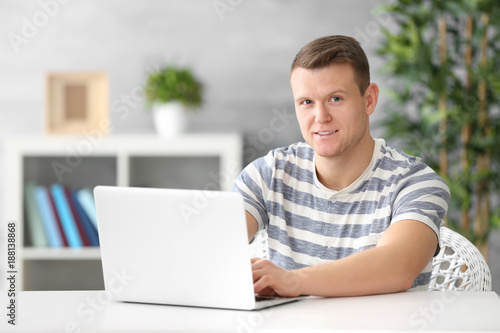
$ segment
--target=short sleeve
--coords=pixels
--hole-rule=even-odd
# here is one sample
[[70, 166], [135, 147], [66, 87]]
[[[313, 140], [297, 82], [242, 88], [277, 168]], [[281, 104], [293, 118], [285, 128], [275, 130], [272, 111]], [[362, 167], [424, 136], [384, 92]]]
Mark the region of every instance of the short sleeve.
[[269, 154], [254, 161], [247, 166], [239, 175], [233, 184], [232, 191], [242, 194], [244, 201], [245, 210], [249, 212], [257, 221], [259, 225], [259, 231], [264, 229], [267, 227], [269, 220], [266, 208], [266, 194], [269, 190], [272, 179], [272, 169], [270, 165], [272, 164], [273, 155], [271, 151]]
[[439, 238], [440, 227], [444, 225], [444, 219], [449, 206], [450, 196], [449, 188], [441, 177], [429, 167], [422, 162], [411, 169], [398, 184], [398, 189], [394, 193], [393, 215], [391, 223], [403, 220], [415, 220], [423, 222], [431, 228]]

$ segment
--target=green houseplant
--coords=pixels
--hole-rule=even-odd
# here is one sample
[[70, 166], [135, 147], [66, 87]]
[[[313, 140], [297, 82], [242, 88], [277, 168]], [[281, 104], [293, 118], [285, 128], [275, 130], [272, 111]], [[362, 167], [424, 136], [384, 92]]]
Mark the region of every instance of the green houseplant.
[[185, 127], [185, 115], [187, 111], [200, 107], [203, 101], [203, 84], [199, 81], [190, 68], [183, 68], [173, 65], [168, 65], [150, 73], [147, 78], [144, 89], [147, 103], [152, 106], [153, 114], [156, 130], [161, 137], [170, 137], [175, 136], [183, 132]]
[[485, 246], [488, 234], [492, 227], [499, 225], [500, 149], [500, 6], [497, 0], [410, 1], [406, 0], [396, 0], [383, 8], [397, 21], [398, 32], [383, 29], [384, 39], [378, 51], [385, 61], [382, 71], [391, 78], [395, 87], [388, 92], [391, 101], [387, 107], [387, 116], [381, 123], [389, 140], [397, 140], [408, 153], [420, 156], [446, 180], [451, 190], [451, 202], [447, 220], [448, 225], [470, 239], [486, 254]]

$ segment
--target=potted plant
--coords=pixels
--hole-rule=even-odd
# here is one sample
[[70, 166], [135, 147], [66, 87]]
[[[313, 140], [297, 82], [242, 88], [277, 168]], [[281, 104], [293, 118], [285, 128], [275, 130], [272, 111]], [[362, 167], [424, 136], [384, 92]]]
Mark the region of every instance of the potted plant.
[[153, 116], [155, 127], [160, 137], [167, 138], [175, 136], [183, 132], [185, 128], [187, 111], [198, 108], [202, 103], [203, 85], [194, 75], [190, 68], [181, 68], [174, 65], [168, 65], [150, 73], [145, 84], [145, 92], [146, 100], [152, 107]]
[[468, 238], [486, 254], [488, 232], [500, 222], [499, 196], [500, 184], [500, 115], [498, 111], [500, 107], [500, 8], [496, 0], [416, 1], [396, 0], [384, 8], [392, 15], [399, 27], [398, 31], [384, 30], [384, 39], [378, 51], [385, 59], [384, 72], [394, 80], [394, 88], [389, 92], [391, 103], [386, 105], [388, 113], [383, 123], [388, 139], [398, 140], [408, 153], [422, 156], [425, 162], [435, 168], [450, 186], [451, 202], [446, 224]]

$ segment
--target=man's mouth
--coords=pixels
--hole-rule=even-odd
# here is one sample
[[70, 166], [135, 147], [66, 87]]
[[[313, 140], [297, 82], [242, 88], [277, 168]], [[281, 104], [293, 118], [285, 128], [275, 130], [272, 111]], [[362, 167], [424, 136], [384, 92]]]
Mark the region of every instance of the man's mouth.
[[321, 136], [324, 136], [332, 134], [338, 131], [339, 130], [334, 130], [336, 131], [319, 131], [314, 133], [317, 134]]

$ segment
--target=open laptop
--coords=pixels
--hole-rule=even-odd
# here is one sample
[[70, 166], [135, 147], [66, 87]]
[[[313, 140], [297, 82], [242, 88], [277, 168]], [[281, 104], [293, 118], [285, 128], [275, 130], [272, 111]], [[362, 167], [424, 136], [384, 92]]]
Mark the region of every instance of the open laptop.
[[258, 297], [254, 294], [245, 215], [242, 196], [238, 193], [215, 191], [98, 186], [94, 190], [105, 289], [112, 295], [114, 300], [123, 301], [248, 310], [258, 309], [292, 301], [299, 298], [274, 298]]

